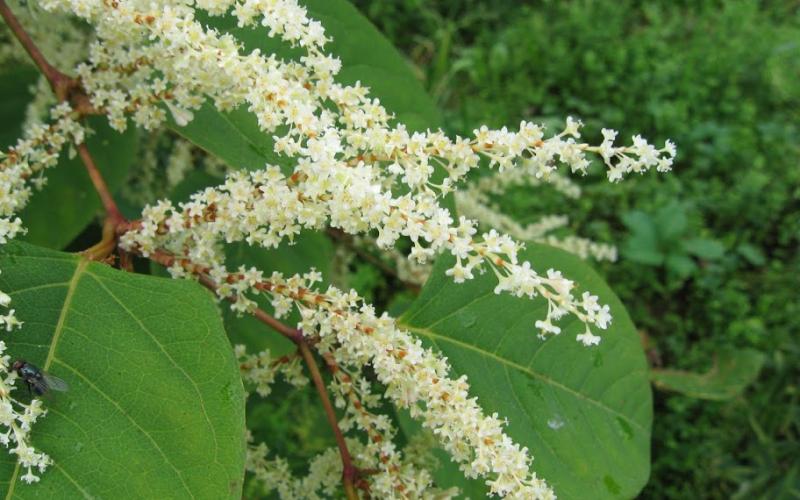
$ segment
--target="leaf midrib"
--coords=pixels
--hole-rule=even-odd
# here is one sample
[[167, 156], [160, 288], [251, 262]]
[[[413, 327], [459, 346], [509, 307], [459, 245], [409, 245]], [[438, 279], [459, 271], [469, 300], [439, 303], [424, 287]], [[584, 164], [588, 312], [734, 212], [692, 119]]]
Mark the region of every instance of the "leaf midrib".
[[455, 345], [461, 348], [473, 351], [490, 358], [505, 366], [509, 367], [538, 379], [575, 397], [590, 403], [602, 409], [607, 412], [615, 415], [644, 432], [645, 428], [640, 423], [634, 420], [629, 416], [611, 408], [600, 401], [591, 398], [569, 387], [557, 382], [551, 378], [530, 368], [519, 364], [488, 351], [459, 340], [439, 334], [425, 328], [414, 327], [404, 323], [403, 327], [415, 333], [428, 337], [436, 342], [437, 340], [447, 342]]

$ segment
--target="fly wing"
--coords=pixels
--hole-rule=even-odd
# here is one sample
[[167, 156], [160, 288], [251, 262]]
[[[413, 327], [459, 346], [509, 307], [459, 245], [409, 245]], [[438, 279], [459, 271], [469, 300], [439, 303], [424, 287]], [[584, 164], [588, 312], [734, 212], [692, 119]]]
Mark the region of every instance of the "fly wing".
[[49, 389], [62, 392], [67, 391], [69, 387], [67, 383], [63, 380], [59, 378], [49, 374], [43, 372], [43, 380], [47, 390]]
[[43, 377], [38, 377], [26, 380], [30, 389], [38, 396], [42, 396], [48, 393], [49, 387]]

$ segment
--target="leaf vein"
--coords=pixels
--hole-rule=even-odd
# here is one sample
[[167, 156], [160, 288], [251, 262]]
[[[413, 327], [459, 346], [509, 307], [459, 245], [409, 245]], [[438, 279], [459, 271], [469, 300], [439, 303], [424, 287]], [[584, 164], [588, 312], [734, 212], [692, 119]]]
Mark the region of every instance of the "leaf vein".
[[215, 463], [219, 463], [218, 460], [219, 444], [215, 426], [212, 423], [205, 405], [202, 393], [197, 384], [189, 375], [182, 366], [174, 360], [158, 339], [134, 313], [95, 275], [91, 274], [92, 277], [106, 292], [139, 326], [152, 340], [177, 370], [180, 371], [193, 388], [196, 394], [205, 419], [207, 423], [214, 441], [215, 459]]
[[569, 387], [559, 383], [547, 376], [524, 366], [462, 341], [436, 333], [426, 329], [406, 326], [410, 330], [432, 339], [436, 338], [456, 345], [462, 348], [474, 351], [482, 355], [490, 357], [503, 364], [541, 380], [579, 399], [584, 400], [602, 409], [607, 412], [618, 416], [627, 422], [641, 430], [645, 430], [641, 424], [630, 417], [610, 407], [599, 401], [580, 393]]
[[[72, 299], [79, 280], [89, 261], [85, 260], [80, 260], [77, 265], [72, 277], [69, 282], [68, 287], [55, 329], [51, 339], [47, 357], [43, 365], [43, 369], [47, 370], [52, 362], [57, 344], [60, 338]], [[16, 484], [16, 480], [19, 474], [20, 468], [20, 462], [17, 460], [12, 476], [5, 499], [8, 500], [13, 496]]]
[[150, 435], [148, 431], [135, 420], [113, 399], [105, 393], [102, 389], [97, 386], [88, 378], [69, 364], [54, 356], [53, 361], [66, 368], [83, 381], [88, 386], [114, 406], [117, 411], [128, 420], [145, 436], [149, 439], [151, 443], [163, 458], [166, 463], [170, 466], [179, 478], [184, 489], [194, 498], [193, 494], [186, 483], [180, 470], [175, 467], [161, 448], [156, 440]]

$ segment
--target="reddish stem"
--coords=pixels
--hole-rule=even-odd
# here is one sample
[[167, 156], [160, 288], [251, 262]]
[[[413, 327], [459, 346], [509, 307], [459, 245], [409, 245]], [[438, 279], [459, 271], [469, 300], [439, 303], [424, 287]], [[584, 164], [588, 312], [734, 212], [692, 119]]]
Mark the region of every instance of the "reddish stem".
[[338, 420], [317, 364], [309, 347], [306, 342], [300, 342], [299, 348], [304, 359], [311, 373], [312, 379], [321, 399], [329, 424], [333, 430], [334, 435], [343, 465], [343, 471], [342, 478], [346, 495], [348, 499], [358, 499], [358, 495], [355, 488], [355, 483], [358, 473], [357, 468], [353, 465], [351, 456], [343, 434], [338, 424]]
[[25, 30], [4, 0], [0, 0], [0, 14], [14, 35], [40, 71], [45, 77], [59, 102], [70, 101], [74, 110], [83, 115], [96, 113], [89, 98], [82, 89], [79, 81], [63, 73], [49, 63], [30, 36]]
[[115, 227], [124, 222], [125, 219], [119, 210], [101, 173], [97, 168], [91, 155], [85, 143], [83, 143], [77, 146], [78, 153], [85, 166], [93, 185], [99, 196], [105, 209], [108, 219]]
[[50, 64], [21, 25], [13, 13], [4, 0], [0, 0], [0, 13], [8, 26], [14, 35], [29, 55], [37, 67], [46, 78], [57, 96], [61, 88], [59, 83], [68, 78]]

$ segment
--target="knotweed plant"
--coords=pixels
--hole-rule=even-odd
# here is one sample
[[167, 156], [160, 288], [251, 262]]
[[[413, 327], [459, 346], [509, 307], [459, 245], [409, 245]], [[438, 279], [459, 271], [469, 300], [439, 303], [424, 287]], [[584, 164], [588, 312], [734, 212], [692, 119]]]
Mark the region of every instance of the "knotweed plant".
[[[478, 125], [470, 137], [451, 136], [439, 129], [415, 130], [400, 121], [366, 85], [341, 83], [342, 61], [328, 48], [332, 37], [298, 0], [39, 0], [9, 5], [0, 2], [8, 28], [1, 58], [21, 61], [25, 50], [43, 74], [23, 137], [0, 158], [0, 245], [26, 232], [22, 211], [62, 158], [80, 157], [106, 210], [103, 240], [82, 254], [83, 258], [113, 264], [117, 254], [120, 269], [133, 271], [132, 258], [147, 259], [166, 268], [172, 277], [199, 281], [237, 315], [251, 315], [295, 343], [296, 352], [285, 355], [234, 347], [242, 381], [255, 398], [270, 398], [277, 380], [298, 388], [314, 384], [337, 443], [311, 460], [304, 478], [265, 444], [248, 437], [246, 468], [263, 493], [275, 491], [284, 498], [335, 496], [389, 498], [448, 498], [460, 492], [438, 482], [418, 441], [406, 439], [385, 404], [407, 413], [468, 477], [480, 479], [492, 495], [514, 498], [555, 498], [557, 492], [535, 472], [534, 450], [508, 436], [504, 416], [471, 395], [468, 376], [456, 373], [446, 357], [353, 291], [338, 287], [309, 264], [305, 272], [293, 275], [229, 260], [230, 248], [237, 244], [267, 249], [289, 244], [311, 231], [331, 235], [356, 255], [368, 253], [418, 289], [440, 255], [452, 258], [443, 275], [460, 284], [484, 274], [494, 277], [493, 293], [547, 304], [528, 323], [532, 343], [561, 333], [564, 322], [577, 321], [582, 326], [572, 341], [593, 350], [614, 320], [608, 305], [564, 271], [521, 257], [526, 241], [544, 243], [599, 260], [616, 260], [615, 247], [576, 237], [556, 237], [549, 233], [568, 224], [565, 216], [543, 214], [539, 221], [525, 227], [498, 210], [491, 200], [512, 185], [550, 185], [569, 198], [578, 197], [581, 189], [566, 176], [586, 174], [591, 164], [603, 164], [610, 182], [651, 170], [669, 171], [676, 151], [672, 143], [657, 148], [636, 135], [630, 145], [617, 145], [617, 132], [603, 128], [601, 144], [582, 142], [582, 122], [568, 116], [562, 129], [551, 132], [531, 121], [497, 131]], [[252, 164], [240, 170], [206, 153], [207, 145], [175, 138], [168, 130], [184, 127], [209, 110], [220, 114], [247, 111], [259, 135], [271, 142], [275, 163]], [[86, 118], [98, 114], [114, 130], [141, 129], [134, 170], [121, 196], [129, 206], [145, 205], [137, 217], [125, 218], [84, 140], [94, 133]], [[11, 398], [15, 376], [4, 353], [0, 388], [7, 432], [0, 437], [27, 473], [20, 479], [31, 483], [59, 457], [48, 458], [46, 436], [37, 441], [44, 451], [34, 451], [28, 438], [33, 422], [46, 411], [38, 399], [25, 404]], [[21, 343], [33, 318], [17, 314], [11, 289], [0, 292], [0, 326]], [[291, 47], [291, 56], [248, 47], [235, 34], [246, 28]], [[178, 201], [169, 196], [191, 171], [201, 169], [217, 180]], [[233, 20], [228, 30], [215, 28], [214, 19]]]

